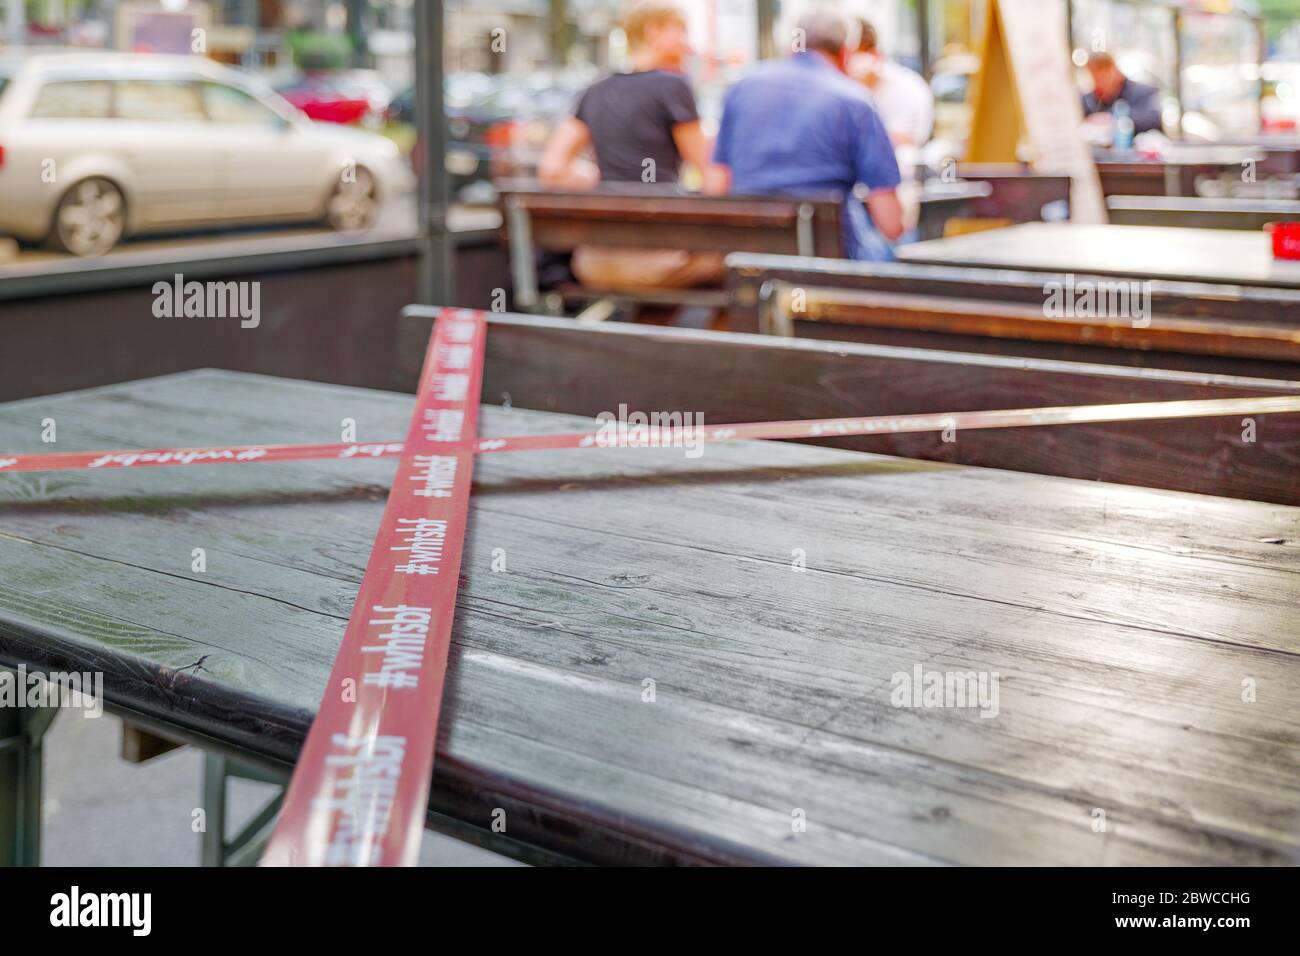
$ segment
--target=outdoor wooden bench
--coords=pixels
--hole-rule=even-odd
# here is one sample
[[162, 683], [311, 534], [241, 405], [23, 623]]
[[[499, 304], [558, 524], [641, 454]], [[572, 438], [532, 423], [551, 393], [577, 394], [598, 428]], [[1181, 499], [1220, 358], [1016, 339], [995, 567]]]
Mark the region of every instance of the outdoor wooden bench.
[[1099, 159], [1096, 163], [1103, 195], [1181, 196], [1192, 197], [1199, 195], [1209, 183], [1213, 189], [1226, 182], [1241, 182], [1245, 162], [1259, 162], [1265, 158], [1264, 152], [1257, 148], [1240, 146], [1179, 149], [1172, 156], [1160, 159], [1108, 157]]
[[[1146, 286], [1125, 286], [1115, 277], [904, 263], [855, 263], [782, 256], [735, 255], [728, 258], [728, 282], [735, 304], [730, 314], [731, 326], [739, 330], [1022, 356], [1300, 379], [1300, 290], [1152, 279]], [[1105, 307], [1089, 310], [1097, 314], [1052, 315], [1045, 307], [1054, 289], [1073, 300], [1089, 287], [1108, 308], [1112, 296], [1130, 309], [1109, 313]], [[1135, 303], [1150, 312], [1143, 316], [1132, 311]]]
[[[566, 305], [591, 303], [689, 305], [728, 310], [733, 303], [725, 290], [716, 287], [675, 290], [619, 290], [592, 288], [569, 283], [548, 291], [539, 288], [536, 266], [538, 250], [567, 253], [582, 245], [645, 248], [670, 248], [701, 252], [747, 252], [839, 258], [842, 246], [841, 201], [832, 195], [819, 199], [784, 197], [703, 196], [687, 194], [676, 187], [635, 184], [606, 184], [589, 193], [547, 190], [530, 181], [507, 180], [499, 184], [512, 265], [515, 307], [561, 315]], [[984, 181], [930, 181], [918, 188], [915, 197], [918, 204], [917, 236], [924, 239], [941, 238], [949, 221], [965, 221], [985, 213], [994, 188]]]
[[1300, 290], [1300, 262], [1274, 258], [1269, 235], [1235, 230], [1156, 227], [1065, 222], [1020, 224], [972, 236], [961, 236], [909, 244], [898, 248], [899, 261], [979, 269], [1103, 275], [1141, 281], [1159, 280]]
[[567, 253], [584, 244], [612, 248], [656, 248], [723, 253], [738, 251], [799, 254], [838, 257], [841, 253], [841, 199], [830, 195], [822, 198], [747, 197], [690, 195], [673, 186], [606, 184], [590, 192], [553, 191], [523, 181], [504, 181], [498, 185], [510, 250], [514, 306], [525, 311], [562, 311], [565, 302], [612, 302], [726, 307], [727, 297], [721, 288], [634, 291], [590, 288], [570, 283], [555, 290], [548, 304], [538, 284], [536, 261], [538, 250]]
[[949, 224], [971, 221], [994, 194], [994, 188], [989, 182], [957, 180], [951, 182], [932, 178], [920, 185], [915, 194], [918, 208], [916, 229], [916, 238], [921, 240], [940, 238], [949, 231]]
[[1273, 199], [1223, 199], [1153, 196], [1111, 196], [1106, 199], [1110, 222], [1114, 224], [1261, 231], [1271, 222], [1294, 221], [1300, 219], [1300, 201]]
[[[805, 339], [651, 328], [618, 323], [591, 328], [562, 319], [493, 315], [488, 341], [483, 400], [591, 417], [625, 403], [631, 409], [696, 411], [713, 423], [822, 418], [858, 414], [909, 415], [923, 412], [1287, 395], [1300, 390], [1294, 382]], [[1242, 445], [1239, 428], [1204, 420], [1161, 422], [1157, 428], [1134, 422], [1036, 429], [1032, 440], [1016, 429], [973, 432], [950, 444], [937, 435], [896, 434], [827, 439], [834, 447], [906, 457], [1300, 505], [1300, 484], [1294, 477], [1300, 454], [1300, 418], [1281, 416], [1272, 421], [1267, 442]], [[401, 379], [413, 388], [419, 369], [420, 343], [427, 340], [434, 309], [410, 306], [399, 332]]]
[[1066, 220], [1070, 217], [1071, 179], [1068, 175], [1044, 174], [1013, 164], [975, 164], [965, 163], [956, 165], [954, 172], [959, 181], [988, 185], [989, 195], [972, 202], [966, 216], [973, 221], [956, 229], [975, 229], [982, 225]]

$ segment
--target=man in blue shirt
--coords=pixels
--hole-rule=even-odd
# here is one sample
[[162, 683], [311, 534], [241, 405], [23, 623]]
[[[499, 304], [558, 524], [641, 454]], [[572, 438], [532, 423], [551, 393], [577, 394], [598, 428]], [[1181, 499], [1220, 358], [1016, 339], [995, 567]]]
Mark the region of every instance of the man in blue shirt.
[[[903, 214], [895, 190], [901, 180], [892, 144], [865, 88], [843, 75], [848, 56], [848, 24], [838, 13], [817, 7], [801, 16], [795, 29], [794, 56], [761, 65], [733, 86], [726, 99], [713, 160], [729, 172], [729, 191], [739, 195], [811, 195], [837, 191], [845, 196], [845, 249], [848, 258], [879, 261], [893, 259], [892, 244], [903, 232]], [[853, 191], [860, 186], [867, 191], [866, 205]]]

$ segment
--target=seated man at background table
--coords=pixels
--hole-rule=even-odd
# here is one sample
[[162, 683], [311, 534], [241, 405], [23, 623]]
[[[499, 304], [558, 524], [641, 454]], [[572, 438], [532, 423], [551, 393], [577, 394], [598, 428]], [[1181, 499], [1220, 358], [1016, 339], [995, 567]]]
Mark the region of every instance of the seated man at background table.
[[[538, 178], [543, 185], [571, 189], [589, 189], [601, 182], [677, 183], [684, 162], [706, 172], [710, 152], [701, 125], [693, 92], [682, 72], [691, 52], [685, 13], [676, 0], [633, 0], [621, 19], [630, 49], [631, 70], [603, 78], [582, 93], [573, 116], [556, 130], [539, 161]], [[577, 278], [587, 286], [610, 289], [688, 288], [719, 279], [723, 271], [722, 254], [664, 250], [583, 246], [574, 251], [572, 267]], [[582, 157], [589, 149], [595, 153], [595, 167]]]
[[[824, 195], [833, 191], [845, 195], [845, 249], [847, 258], [878, 261], [893, 259], [892, 243], [903, 233], [903, 214], [896, 190], [901, 180], [893, 145], [865, 87], [846, 77], [849, 29], [845, 17], [827, 8], [813, 8], [801, 16], [796, 25], [793, 56], [761, 65], [738, 82], [726, 97], [713, 162], [728, 171], [730, 191], [739, 195]], [[860, 186], [867, 191], [865, 207], [854, 191]]]
[[1159, 92], [1155, 87], [1133, 81], [1122, 72], [1111, 54], [1104, 52], [1094, 52], [1088, 57], [1087, 66], [1095, 88], [1083, 97], [1084, 115], [1092, 122], [1108, 122], [1116, 102], [1124, 101], [1134, 125], [1133, 133], [1137, 134], [1162, 128], [1162, 115]]

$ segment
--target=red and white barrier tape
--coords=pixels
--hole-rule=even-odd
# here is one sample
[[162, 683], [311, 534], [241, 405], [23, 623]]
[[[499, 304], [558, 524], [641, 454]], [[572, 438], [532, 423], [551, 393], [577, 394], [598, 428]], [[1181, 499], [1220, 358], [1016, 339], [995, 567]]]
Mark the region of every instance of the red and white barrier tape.
[[[1225, 399], [1189, 400], [959, 412], [904, 416], [882, 416], [680, 427], [629, 426], [620, 434], [614, 429], [543, 435], [526, 435], [473, 439], [470, 449], [476, 454], [603, 447], [679, 446], [684, 443], [747, 440], [783, 440], [1117, 422], [1165, 420], [1300, 412], [1300, 395]], [[106, 451], [44, 454], [0, 454], [0, 475], [10, 472], [77, 470], [117, 470], [147, 467], [316, 460], [341, 460], [395, 457], [404, 453], [402, 442], [234, 446]]]
[[470, 493], [486, 331], [483, 314], [448, 310], [437, 323], [425, 361], [412, 422], [360, 589], [323, 697], [298, 760], [274, 833], [261, 861], [263, 865], [410, 865], [415, 862], [425, 821]]

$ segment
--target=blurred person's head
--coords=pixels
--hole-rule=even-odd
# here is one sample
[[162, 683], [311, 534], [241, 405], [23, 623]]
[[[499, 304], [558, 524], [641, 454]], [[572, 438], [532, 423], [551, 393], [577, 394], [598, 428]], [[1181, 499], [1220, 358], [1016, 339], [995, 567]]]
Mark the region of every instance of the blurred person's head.
[[812, 7], [804, 12], [798, 19], [795, 26], [796, 34], [802, 41], [802, 49], [810, 53], [819, 54], [829, 60], [841, 71], [846, 70], [848, 54], [849, 25], [846, 19], [836, 10], [826, 7]]
[[850, 25], [856, 32], [856, 37], [850, 36], [848, 43], [850, 49], [846, 72], [854, 78], [864, 83], [873, 90], [877, 89], [881, 76], [881, 62], [883, 58], [878, 46], [878, 35], [872, 23], [861, 17], [853, 17]]
[[1087, 68], [1091, 76], [1096, 95], [1103, 100], [1109, 100], [1116, 96], [1124, 85], [1125, 78], [1112, 55], [1105, 52], [1100, 51], [1091, 53], [1087, 61]]
[[866, 19], [859, 17], [856, 18], [858, 29], [858, 36], [856, 52], [879, 55], [878, 35], [874, 25]]
[[622, 24], [635, 65], [639, 69], [682, 69], [691, 52], [685, 10], [676, 0], [631, 0], [624, 9]]

